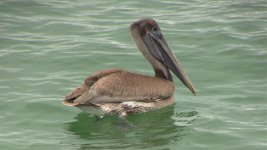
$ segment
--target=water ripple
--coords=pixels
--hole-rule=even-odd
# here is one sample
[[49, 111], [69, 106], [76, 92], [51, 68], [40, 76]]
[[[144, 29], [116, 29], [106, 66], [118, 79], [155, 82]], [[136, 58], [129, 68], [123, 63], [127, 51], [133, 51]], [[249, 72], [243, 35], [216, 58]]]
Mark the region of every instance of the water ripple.
[[[0, 2], [0, 44], [0, 93], [1, 97], [0, 112], [0, 145], [2, 149], [266, 149], [266, 91], [267, 87], [266, 78], [266, 62], [267, 58], [266, 41], [267, 30], [266, 25], [267, 13], [265, 0], [243, 1], [237, 0], [203, 1], [199, 0], [179, 1], [166, 0], [140, 1], [129, 1], [105, 0], [101, 1], [41, 0], [6, 0]], [[124, 121], [110, 115], [99, 121], [94, 118], [82, 113], [78, 109], [61, 106], [61, 101], [67, 93], [80, 84], [84, 79], [95, 71], [117, 67], [150, 75], [154, 75], [150, 65], [139, 52], [130, 36], [128, 27], [133, 21], [145, 17], [152, 17], [160, 24], [163, 34], [168, 40], [169, 45], [183, 65], [199, 92], [198, 96], [191, 96], [188, 90], [175, 77], [175, 106], [154, 112], [129, 116]]]

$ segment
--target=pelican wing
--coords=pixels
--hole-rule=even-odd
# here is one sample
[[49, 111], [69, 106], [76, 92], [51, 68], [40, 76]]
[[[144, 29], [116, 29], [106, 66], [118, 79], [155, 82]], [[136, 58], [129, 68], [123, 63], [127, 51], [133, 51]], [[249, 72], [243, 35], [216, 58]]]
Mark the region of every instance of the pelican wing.
[[120, 72], [123, 70], [116, 68], [113, 68], [109, 69], [97, 72], [93, 74], [84, 80], [84, 83], [83, 83], [78, 87], [72, 91], [66, 96], [64, 101], [63, 102], [64, 104], [69, 106], [73, 106], [74, 101], [88, 92], [94, 83], [100, 79], [106, 76], [116, 73]]
[[89, 104], [108, 103], [112, 103], [128, 101], [142, 101], [147, 102], [156, 101], [160, 99], [164, 99], [172, 96], [174, 89], [174, 85], [170, 81], [155, 77], [146, 76], [123, 71], [122, 72], [118, 72], [104, 77], [96, 81], [90, 88], [74, 101], [74, 105]]

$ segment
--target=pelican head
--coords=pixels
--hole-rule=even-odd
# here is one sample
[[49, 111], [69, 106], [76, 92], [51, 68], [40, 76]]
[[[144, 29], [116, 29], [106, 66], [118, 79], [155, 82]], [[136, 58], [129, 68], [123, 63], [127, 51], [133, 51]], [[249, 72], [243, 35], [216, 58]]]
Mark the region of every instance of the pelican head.
[[161, 32], [159, 25], [153, 19], [149, 19], [145, 18], [147, 19], [142, 19], [133, 23], [130, 27], [131, 33], [134, 40], [138, 48], [141, 52], [143, 54], [153, 67], [155, 72], [155, 76], [158, 77], [172, 81], [172, 77], [170, 71], [174, 73], [181, 81], [194, 95], [196, 94], [196, 90], [186, 73], [182, 68], [181, 64], [179, 62], [174, 55], [169, 47], [165, 38]]

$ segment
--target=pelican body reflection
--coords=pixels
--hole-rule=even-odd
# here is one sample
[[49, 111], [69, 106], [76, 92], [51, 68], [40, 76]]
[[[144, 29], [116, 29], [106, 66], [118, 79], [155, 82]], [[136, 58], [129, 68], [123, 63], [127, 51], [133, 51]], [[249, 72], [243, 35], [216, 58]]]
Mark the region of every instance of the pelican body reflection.
[[[190, 130], [190, 126], [177, 126], [174, 119], [172, 118], [174, 114], [174, 109], [173, 105], [168, 107], [164, 108], [157, 111], [150, 112], [143, 114], [136, 114], [132, 115], [122, 118], [110, 115], [111, 116], [106, 116], [102, 119], [96, 121], [94, 117], [89, 117], [87, 113], [81, 113], [76, 116], [75, 121], [67, 123], [66, 130], [68, 131], [80, 139], [85, 139], [85, 143], [75, 143], [73, 139], [71, 143], [82, 150], [87, 149], [125, 149], [130, 147], [134, 149], [157, 147], [168, 148], [171, 144], [176, 144], [188, 134]], [[190, 111], [188, 114], [192, 114]]]

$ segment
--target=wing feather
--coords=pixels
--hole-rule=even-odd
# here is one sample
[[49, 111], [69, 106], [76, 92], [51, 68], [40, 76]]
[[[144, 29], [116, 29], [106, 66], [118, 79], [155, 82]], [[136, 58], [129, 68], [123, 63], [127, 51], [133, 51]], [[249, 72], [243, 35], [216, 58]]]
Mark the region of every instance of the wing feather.
[[90, 90], [90, 89], [94, 84], [96, 82], [100, 79], [111, 74], [118, 73], [116, 72], [120, 72], [123, 70], [116, 68], [110, 68], [112, 69], [108, 69], [101, 71], [97, 72], [93, 74], [84, 80], [84, 82], [78, 87], [72, 91], [66, 96], [64, 102], [63, 100], [63, 104], [70, 106], [76, 105], [74, 103], [76, 99], [80, 98], [81, 96], [84, 100], [84, 97], [86, 97], [86, 99], [90, 98], [90, 94], [89, 96], [88, 93]]
[[89, 104], [91, 103], [95, 104], [100, 103], [108, 103], [112, 102], [112, 103], [128, 101], [142, 101], [147, 102], [156, 101], [160, 99], [164, 99], [173, 96], [174, 87], [173, 83], [167, 80], [161, 79], [162, 78], [153, 77], [122, 71], [123, 72], [118, 72], [104, 77], [98, 80], [91, 86], [89, 90], [75, 100], [75, 105], [85, 104]]

